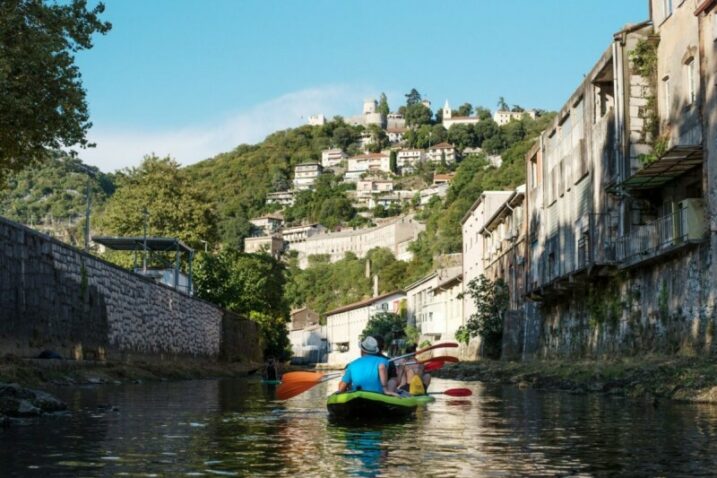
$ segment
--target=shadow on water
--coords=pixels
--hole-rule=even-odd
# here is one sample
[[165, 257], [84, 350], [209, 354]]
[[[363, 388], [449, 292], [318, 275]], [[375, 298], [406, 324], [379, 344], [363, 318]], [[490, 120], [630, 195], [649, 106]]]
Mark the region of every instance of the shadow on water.
[[[464, 477], [483, 476], [591, 476], [595, 475], [666, 476], [713, 476], [717, 465], [717, 407], [661, 403], [657, 405], [595, 395], [585, 396], [519, 390], [511, 387], [462, 384], [475, 392], [470, 399], [439, 399], [406, 423], [348, 426], [328, 422], [325, 401], [329, 388], [323, 385], [286, 402], [275, 401], [274, 390], [255, 381], [224, 380], [96, 387], [57, 391], [73, 410], [70, 416], [43, 419], [39, 424], [0, 430], [0, 475], [13, 477], [84, 476], [324, 476], [329, 477], [428, 476]], [[436, 390], [458, 386], [457, 382], [436, 381]]]

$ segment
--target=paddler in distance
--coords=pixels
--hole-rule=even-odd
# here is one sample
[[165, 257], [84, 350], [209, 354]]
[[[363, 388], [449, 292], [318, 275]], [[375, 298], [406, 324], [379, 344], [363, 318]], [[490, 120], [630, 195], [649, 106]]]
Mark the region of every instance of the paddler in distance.
[[381, 355], [378, 343], [374, 337], [368, 336], [360, 343], [361, 357], [349, 363], [341, 380], [338, 386], [338, 392], [355, 391], [364, 391], [388, 394], [388, 374], [389, 360]]

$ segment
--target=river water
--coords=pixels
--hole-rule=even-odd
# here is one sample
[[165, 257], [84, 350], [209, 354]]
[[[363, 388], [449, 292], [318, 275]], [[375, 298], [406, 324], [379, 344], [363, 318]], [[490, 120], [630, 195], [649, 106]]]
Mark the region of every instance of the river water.
[[345, 427], [328, 422], [324, 398], [335, 383], [321, 385], [287, 402], [274, 401], [274, 387], [247, 380], [209, 380], [108, 386], [56, 390], [57, 395], [69, 403], [71, 415], [45, 418], [34, 424], [0, 430], [0, 477], [221, 476], [324, 476], [328, 477], [421, 476], [469, 477], [486, 476], [717, 476], [717, 407], [668, 403], [652, 404], [602, 396], [539, 392], [504, 386], [434, 380], [433, 391], [462, 386], [473, 389], [474, 396], [459, 400], [440, 397], [408, 423], [366, 427]]

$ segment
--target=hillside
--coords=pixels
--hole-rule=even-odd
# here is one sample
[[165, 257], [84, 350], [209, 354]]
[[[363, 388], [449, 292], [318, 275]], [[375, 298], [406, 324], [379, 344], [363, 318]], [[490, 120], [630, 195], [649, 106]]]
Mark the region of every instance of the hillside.
[[115, 188], [113, 175], [102, 174], [97, 168], [85, 166], [79, 159], [58, 153], [43, 163], [13, 174], [9, 178], [5, 187], [0, 189], [0, 215], [16, 221], [31, 225], [50, 233], [71, 238], [79, 225], [84, 222], [87, 200], [88, 170], [91, 175], [90, 179], [92, 208], [93, 213], [99, 212]]

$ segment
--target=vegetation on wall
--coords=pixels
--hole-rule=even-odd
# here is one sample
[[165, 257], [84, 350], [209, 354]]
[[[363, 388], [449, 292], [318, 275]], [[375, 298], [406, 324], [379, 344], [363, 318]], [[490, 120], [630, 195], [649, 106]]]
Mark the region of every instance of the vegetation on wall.
[[657, 83], [657, 45], [660, 39], [653, 36], [639, 40], [634, 49], [628, 54], [635, 72], [647, 81], [648, 92], [646, 98], [647, 104], [640, 108], [639, 115], [644, 121], [641, 136], [641, 141], [652, 146], [652, 152], [648, 154], [641, 154], [638, 158], [641, 164], [647, 165], [653, 162], [665, 153], [668, 145], [668, 138], [660, 134], [660, 128], [656, 97]]
[[456, 336], [459, 341], [467, 344], [473, 337], [480, 336], [482, 340], [483, 354], [490, 358], [500, 358], [504, 316], [509, 304], [509, 294], [508, 287], [502, 279], [492, 281], [482, 275], [468, 282], [464, 295], [467, 295], [474, 301], [476, 312], [472, 314], [465, 324], [457, 329]]

